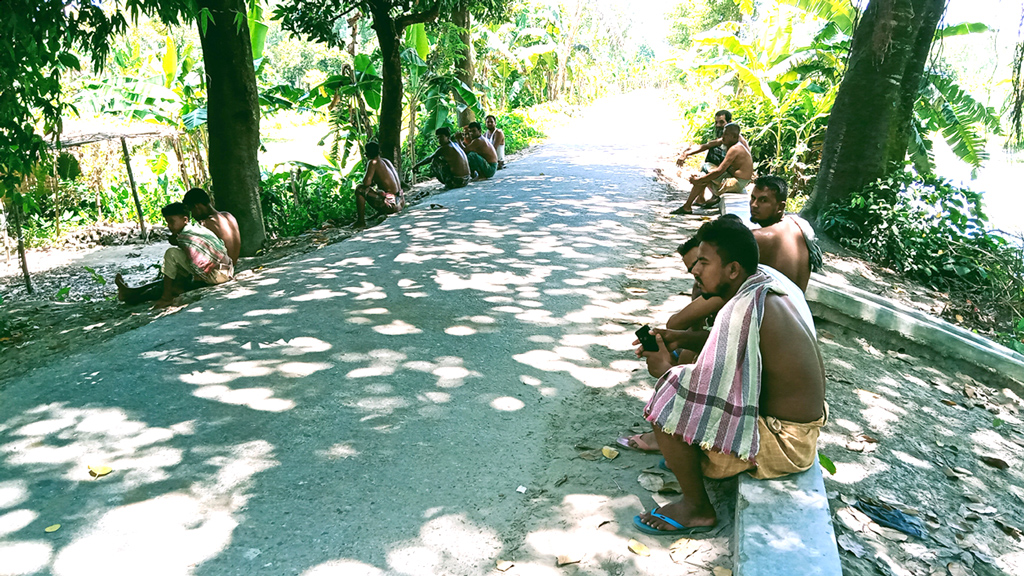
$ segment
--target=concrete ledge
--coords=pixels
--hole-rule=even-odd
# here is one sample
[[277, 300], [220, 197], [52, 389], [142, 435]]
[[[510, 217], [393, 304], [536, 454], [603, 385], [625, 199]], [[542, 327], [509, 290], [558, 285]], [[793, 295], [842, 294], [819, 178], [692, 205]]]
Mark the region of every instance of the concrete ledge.
[[807, 471], [776, 480], [757, 480], [744, 473], [739, 476], [733, 541], [734, 553], [734, 573], [738, 576], [778, 576], [782, 575], [819, 576], [841, 576], [842, 569], [821, 470], [816, 457], [814, 465]]

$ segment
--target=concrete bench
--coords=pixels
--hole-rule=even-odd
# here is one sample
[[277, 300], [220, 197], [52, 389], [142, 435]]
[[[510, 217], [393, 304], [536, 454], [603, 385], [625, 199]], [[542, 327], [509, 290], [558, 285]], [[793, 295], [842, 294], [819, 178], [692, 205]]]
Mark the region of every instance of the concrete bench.
[[816, 463], [807, 471], [776, 480], [757, 480], [743, 473], [739, 476], [733, 538], [734, 570], [735, 576], [842, 576], [842, 570], [827, 498], [820, 466]]

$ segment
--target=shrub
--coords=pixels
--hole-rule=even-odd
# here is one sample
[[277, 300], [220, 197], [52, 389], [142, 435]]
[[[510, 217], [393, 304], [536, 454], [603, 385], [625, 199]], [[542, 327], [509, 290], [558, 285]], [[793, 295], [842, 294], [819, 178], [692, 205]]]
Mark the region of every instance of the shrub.
[[[295, 236], [323, 224], [328, 221], [343, 222], [354, 219], [356, 213], [354, 191], [356, 183], [350, 177], [342, 176], [336, 168], [328, 165], [317, 166], [297, 163], [291, 170], [264, 171], [260, 195], [264, 221], [268, 234], [277, 237]], [[361, 163], [351, 173], [362, 174]]]
[[877, 181], [851, 197], [849, 203], [832, 205], [823, 216], [823, 230], [845, 246], [863, 254], [869, 259], [930, 287], [951, 292], [954, 301], [967, 301], [979, 314], [991, 314], [994, 320], [989, 327], [1005, 336], [1006, 343], [1024, 352], [1024, 323], [1020, 320], [1024, 307], [1024, 249], [998, 233], [988, 229], [981, 194], [952, 184], [933, 175], [916, 175], [909, 166]]

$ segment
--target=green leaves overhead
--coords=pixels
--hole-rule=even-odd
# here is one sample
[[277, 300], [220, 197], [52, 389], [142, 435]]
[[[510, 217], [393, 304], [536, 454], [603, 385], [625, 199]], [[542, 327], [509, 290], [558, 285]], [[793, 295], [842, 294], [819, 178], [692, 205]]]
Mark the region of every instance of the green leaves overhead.
[[430, 49], [429, 40], [426, 33], [425, 24], [421, 23], [410, 26], [406, 30], [406, 45], [414, 50], [421, 60], [426, 60]]
[[803, 11], [814, 15], [823, 20], [833, 22], [839, 30], [848, 36], [852, 36], [858, 13], [856, 9], [849, 0], [777, 0], [778, 3], [795, 7]]
[[979, 22], [973, 23], [963, 23], [944, 27], [936, 30], [935, 36], [935, 40], [974, 33], [986, 32], [992, 30], [986, 25]]
[[173, 37], [168, 35], [166, 38], [166, 49], [161, 64], [165, 79], [164, 85], [167, 89], [171, 87], [176, 77], [178, 68], [177, 51]]

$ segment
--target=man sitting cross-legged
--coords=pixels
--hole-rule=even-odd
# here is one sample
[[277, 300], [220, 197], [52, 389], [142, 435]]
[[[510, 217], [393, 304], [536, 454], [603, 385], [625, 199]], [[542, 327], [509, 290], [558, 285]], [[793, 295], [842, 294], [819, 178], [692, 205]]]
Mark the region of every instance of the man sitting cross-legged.
[[363, 182], [355, 190], [357, 205], [357, 220], [355, 226], [359, 228], [366, 228], [365, 214], [367, 202], [376, 210], [384, 214], [394, 214], [400, 212], [405, 206], [405, 200], [398, 173], [393, 164], [386, 158], [381, 158], [379, 144], [375, 142], [368, 142], [365, 148], [366, 170]]
[[138, 287], [128, 287], [120, 273], [115, 276], [115, 282], [118, 288], [118, 299], [130, 304], [156, 300], [154, 308], [168, 307], [177, 296], [188, 290], [223, 283], [233, 278], [233, 263], [222, 240], [207, 228], [189, 224], [189, 209], [182, 203], [172, 203], [161, 209], [165, 221], [172, 234], [169, 241], [173, 246], [166, 251], [159, 281]]
[[200, 188], [191, 188], [184, 196], [182, 201], [188, 209], [193, 219], [214, 233], [224, 244], [233, 266], [237, 265], [240, 252], [240, 235], [237, 222], [233, 215], [226, 211], [218, 211], [213, 208], [210, 198], [206, 191]]
[[473, 122], [468, 125], [467, 133], [470, 138], [470, 142], [466, 147], [468, 162], [476, 180], [481, 180], [493, 177], [498, 167], [498, 160], [496, 152], [490, 141], [482, 137], [481, 126], [479, 122]]
[[442, 127], [434, 131], [439, 143], [439, 148], [430, 156], [415, 165], [413, 170], [429, 163], [431, 174], [448, 189], [460, 188], [465, 186], [471, 181], [471, 172], [466, 155], [461, 146], [452, 140], [450, 128]]
[[[693, 175], [689, 179], [692, 185], [691, 192], [683, 206], [674, 210], [671, 214], [692, 214], [693, 204], [706, 207], [712, 207], [718, 204], [723, 193], [742, 192], [753, 177], [753, 162], [749, 148], [740, 141], [740, 126], [732, 122], [725, 126], [721, 140], [728, 150], [725, 157], [719, 165], [705, 175]], [[712, 192], [712, 199], [704, 203], [705, 191], [710, 188]]]
[[[708, 152], [700, 169], [703, 174], [709, 173], [721, 163], [725, 156], [727, 151], [722, 139], [725, 126], [732, 121], [731, 111], [722, 109], [716, 112], [714, 118], [715, 138], [701, 145], [695, 144], [684, 150], [676, 162], [681, 167], [687, 158], [704, 151]], [[749, 149], [749, 144], [741, 134], [739, 142]]]
[[704, 485], [704, 478], [725, 478], [747, 471], [756, 478], [776, 478], [808, 469], [815, 463], [817, 433], [827, 418], [824, 365], [814, 335], [782, 285], [773, 276], [758, 269], [758, 249], [752, 233], [737, 219], [719, 219], [704, 228], [693, 273], [704, 297], [720, 296], [726, 301], [695, 364], [675, 366], [662, 334], [657, 334], [658, 352], [643, 352], [650, 373], [659, 379], [654, 393], [644, 409], [644, 418], [651, 422], [666, 462], [678, 479], [683, 499], [634, 517], [634, 525], [643, 532], [676, 536], [709, 531], [718, 521]]
[[485, 125], [487, 130], [484, 134], [485, 138], [490, 141], [494, 148], [496, 153], [497, 163], [497, 169], [502, 170], [505, 164], [504, 160], [505, 136], [504, 132], [496, 126], [496, 117], [493, 115], [487, 115], [485, 118]]

